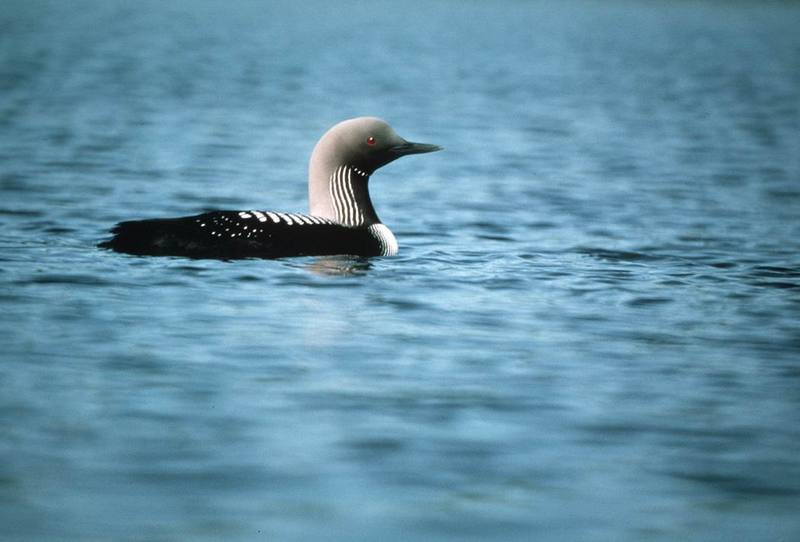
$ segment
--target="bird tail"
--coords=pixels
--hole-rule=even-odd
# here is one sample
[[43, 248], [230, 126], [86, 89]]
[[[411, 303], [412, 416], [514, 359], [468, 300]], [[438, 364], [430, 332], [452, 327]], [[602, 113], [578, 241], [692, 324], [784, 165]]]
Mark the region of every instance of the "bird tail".
[[151, 255], [169, 252], [175, 240], [173, 219], [151, 219], [149, 220], [128, 221], [117, 224], [110, 232], [114, 235], [109, 239], [98, 244], [98, 247], [135, 255]]

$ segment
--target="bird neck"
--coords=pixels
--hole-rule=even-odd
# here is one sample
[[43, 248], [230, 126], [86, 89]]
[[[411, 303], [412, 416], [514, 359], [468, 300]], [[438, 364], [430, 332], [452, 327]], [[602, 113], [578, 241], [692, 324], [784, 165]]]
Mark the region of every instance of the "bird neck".
[[309, 176], [309, 201], [311, 214], [333, 220], [345, 226], [369, 226], [373, 224], [380, 223], [371, 201], [368, 188], [369, 174], [353, 166], [347, 165], [337, 165], [321, 171], [312, 166]]

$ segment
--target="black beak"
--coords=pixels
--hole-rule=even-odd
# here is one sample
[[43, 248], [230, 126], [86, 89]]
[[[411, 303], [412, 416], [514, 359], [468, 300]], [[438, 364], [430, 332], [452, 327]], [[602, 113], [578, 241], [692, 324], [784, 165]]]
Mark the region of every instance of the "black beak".
[[409, 142], [406, 141], [389, 149], [389, 151], [397, 158], [407, 155], [434, 152], [444, 149], [437, 145], [430, 144]]

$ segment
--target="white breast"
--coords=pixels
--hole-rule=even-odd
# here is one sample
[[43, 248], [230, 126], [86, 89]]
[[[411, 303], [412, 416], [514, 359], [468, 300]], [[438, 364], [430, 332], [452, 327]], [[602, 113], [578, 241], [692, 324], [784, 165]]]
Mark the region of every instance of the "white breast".
[[396, 238], [388, 227], [380, 222], [369, 226], [368, 229], [371, 235], [380, 242], [381, 248], [381, 255], [386, 256], [392, 256], [398, 254], [399, 247]]

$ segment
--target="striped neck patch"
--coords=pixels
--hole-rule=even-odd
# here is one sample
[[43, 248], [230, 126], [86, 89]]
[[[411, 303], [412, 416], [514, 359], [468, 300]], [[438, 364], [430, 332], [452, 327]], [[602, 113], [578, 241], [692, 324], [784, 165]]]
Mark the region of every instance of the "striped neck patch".
[[[330, 175], [329, 190], [336, 221], [347, 226], [361, 226], [365, 224], [365, 209], [358, 203], [364, 199], [362, 193], [365, 189], [366, 183], [369, 177], [366, 173], [352, 166], [340, 166]], [[370, 197], [366, 196], [367, 202]]]

